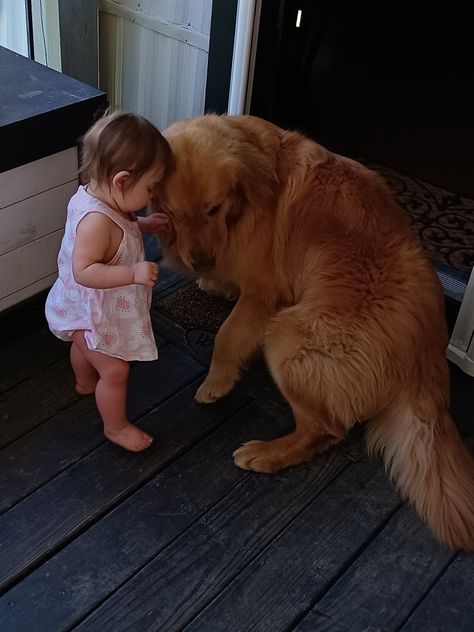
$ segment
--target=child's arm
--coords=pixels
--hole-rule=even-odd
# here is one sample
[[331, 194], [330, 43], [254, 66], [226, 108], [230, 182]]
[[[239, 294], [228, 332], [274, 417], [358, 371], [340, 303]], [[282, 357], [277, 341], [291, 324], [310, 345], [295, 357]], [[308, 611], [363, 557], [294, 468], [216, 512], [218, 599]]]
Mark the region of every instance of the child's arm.
[[139, 216], [137, 217], [142, 234], [156, 233], [163, 232], [169, 232], [171, 228], [169, 217], [164, 213], [156, 212], [145, 216]]
[[72, 258], [72, 265], [74, 277], [76, 282], [87, 287], [104, 289], [118, 287], [135, 283], [148, 286], [153, 286], [158, 274], [158, 267], [155, 263], [147, 262], [139, 262], [132, 266], [116, 265], [106, 265], [113, 258], [121, 241], [122, 231], [111, 219], [101, 213], [88, 213], [80, 222], [77, 229]]

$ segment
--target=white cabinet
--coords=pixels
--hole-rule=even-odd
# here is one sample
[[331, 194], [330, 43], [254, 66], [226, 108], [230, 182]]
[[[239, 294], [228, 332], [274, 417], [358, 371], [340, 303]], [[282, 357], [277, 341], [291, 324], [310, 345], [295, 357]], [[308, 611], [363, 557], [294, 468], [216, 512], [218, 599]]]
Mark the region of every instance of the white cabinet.
[[0, 311], [6, 309], [48, 287], [54, 282], [57, 272], [56, 261], [65, 222], [67, 204], [69, 199], [77, 189], [78, 183], [77, 173], [78, 167], [77, 147], [73, 147], [60, 152], [10, 170], [0, 173]]

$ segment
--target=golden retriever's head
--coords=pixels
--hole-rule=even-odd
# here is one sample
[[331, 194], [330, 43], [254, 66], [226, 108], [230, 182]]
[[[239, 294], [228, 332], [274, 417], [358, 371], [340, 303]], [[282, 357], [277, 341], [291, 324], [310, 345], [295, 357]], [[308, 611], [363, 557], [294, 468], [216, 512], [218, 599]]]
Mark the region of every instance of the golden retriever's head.
[[222, 117], [215, 115], [208, 115], [176, 123], [164, 132], [172, 148], [174, 167], [155, 192], [154, 208], [169, 214], [174, 230], [164, 241], [165, 250], [172, 245], [185, 265], [199, 274], [210, 272], [220, 260], [228, 246], [230, 233], [241, 220], [249, 206], [257, 212], [264, 212], [273, 199], [276, 186], [275, 157], [270, 151], [262, 151], [261, 144], [264, 134], [247, 129], [245, 118], [251, 126], [271, 127], [273, 133], [269, 135], [276, 148], [278, 129], [250, 117]]

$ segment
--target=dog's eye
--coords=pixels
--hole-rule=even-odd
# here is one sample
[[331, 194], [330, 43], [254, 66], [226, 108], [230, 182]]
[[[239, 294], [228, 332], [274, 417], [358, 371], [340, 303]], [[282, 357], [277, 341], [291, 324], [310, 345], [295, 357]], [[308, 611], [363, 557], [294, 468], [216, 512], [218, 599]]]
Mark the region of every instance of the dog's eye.
[[210, 216], [212, 216], [216, 214], [220, 209], [221, 204], [218, 204], [213, 206], [208, 210], [207, 214]]

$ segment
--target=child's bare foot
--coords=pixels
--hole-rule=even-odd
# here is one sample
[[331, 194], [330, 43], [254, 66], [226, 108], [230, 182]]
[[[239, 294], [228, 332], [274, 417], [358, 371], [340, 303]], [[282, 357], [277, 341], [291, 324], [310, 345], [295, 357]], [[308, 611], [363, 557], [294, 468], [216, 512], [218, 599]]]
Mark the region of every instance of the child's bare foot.
[[80, 395], [89, 395], [94, 393], [96, 388], [97, 384], [99, 378], [89, 382], [80, 382], [82, 383], [77, 382], [75, 388], [76, 392]]
[[144, 450], [150, 446], [153, 441], [153, 437], [142, 431], [129, 422], [128, 424], [117, 430], [104, 429], [105, 436], [111, 441], [130, 451], [139, 452]]

